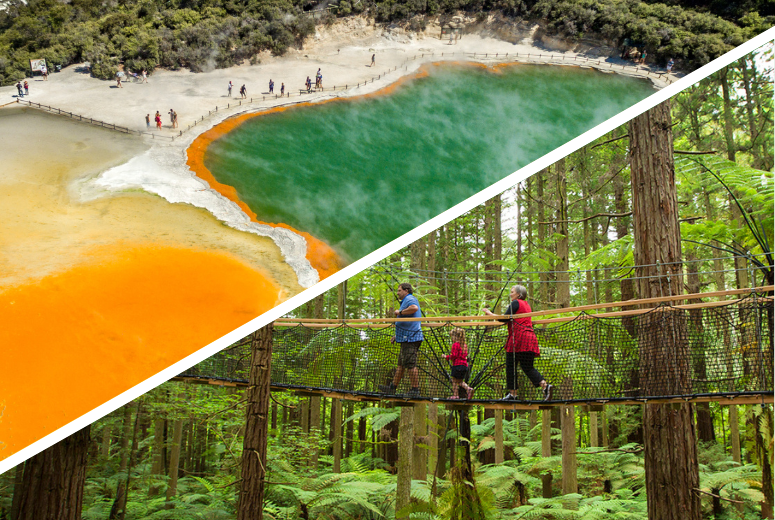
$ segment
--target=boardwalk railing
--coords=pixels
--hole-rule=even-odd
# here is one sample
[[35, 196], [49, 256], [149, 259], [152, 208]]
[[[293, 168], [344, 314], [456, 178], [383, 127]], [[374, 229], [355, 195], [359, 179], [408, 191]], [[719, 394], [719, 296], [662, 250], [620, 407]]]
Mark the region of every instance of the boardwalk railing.
[[439, 57], [441, 58], [462, 57], [472, 60], [485, 61], [495, 64], [522, 63], [557, 64], [572, 64], [613, 71], [628, 71], [634, 75], [646, 78], [655, 78], [670, 85], [675, 79], [665, 72], [656, 72], [647, 67], [636, 64], [616, 63], [600, 58], [596, 59], [578, 55], [570, 56], [564, 54], [544, 53], [486, 53], [448, 52], [436, 53], [435, 52], [417, 54], [404, 60], [401, 64], [388, 69], [377, 75], [355, 84], [335, 85], [329, 88], [299, 89], [298, 93], [293, 94], [289, 91], [283, 94], [264, 94], [255, 97], [240, 99], [222, 106], [216, 106], [196, 119], [184, 129], [179, 131], [177, 135], [165, 135], [153, 132], [135, 130], [76, 114], [57, 108], [17, 98], [17, 103], [23, 103], [32, 107], [67, 116], [75, 120], [119, 131], [127, 134], [150, 135], [153, 139], [160, 138], [173, 141], [220, 111], [231, 109], [231, 105], [237, 107], [294, 97], [304, 97], [315, 93], [343, 91], [353, 88], [360, 88], [380, 80], [387, 75], [400, 69], [408, 70], [408, 64], [419, 59]]
[[135, 130], [103, 121], [70, 112], [54, 107], [21, 99], [17, 99], [15, 103], [24, 104], [33, 108], [37, 108], [54, 114], [67, 116], [74, 120], [129, 134], [144, 135], [150, 135], [153, 139], [158, 138], [174, 140], [175, 136], [170, 136]]

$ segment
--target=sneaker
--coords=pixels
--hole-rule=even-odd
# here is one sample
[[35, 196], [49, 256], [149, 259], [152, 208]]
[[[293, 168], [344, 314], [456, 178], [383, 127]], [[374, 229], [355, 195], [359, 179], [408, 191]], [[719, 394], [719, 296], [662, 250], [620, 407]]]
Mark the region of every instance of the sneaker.
[[396, 387], [394, 384], [390, 383], [389, 385], [379, 385], [378, 388], [381, 393], [389, 395], [395, 395], [396, 391]]
[[419, 388], [415, 387], [416, 388], [411, 388], [408, 393], [408, 397], [412, 398], [416, 398], [420, 396], [420, 392]]
[[503, 401], [511, 401], [516, 400], [516, 397], [509, 393], [507, 395], [500, 400]]
[[472, 387], [469, 387], [467, 391], [466, 398], [467, 400], [471, 400], [474, 390]]
[[545, 388], [543, 390], [544, 401], [551, 401], [553, 396], [554, 386], [550, 384], [547, 384]]

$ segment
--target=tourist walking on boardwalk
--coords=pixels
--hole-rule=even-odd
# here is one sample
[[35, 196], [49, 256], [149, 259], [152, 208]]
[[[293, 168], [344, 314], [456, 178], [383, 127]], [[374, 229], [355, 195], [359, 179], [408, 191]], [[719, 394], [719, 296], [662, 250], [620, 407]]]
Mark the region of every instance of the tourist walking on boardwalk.
[[148, 128], [150, 128], [150, 114], [148, 114], [145, 116], [146, 126]]
[[461, 328], [457, 327], [451, 331], [450, 335], [453, 342], [450, 353], [444, 358], [451, 361], [452, 365], [450, 376], [451, 377], [453, 393], [450, 399], [459, 399], [459, 389], [461, 385], [466, 392], [466, 399], [470, 400], [475, 390], [464, 381], [468, 373], [468, 350], [465, 335], [465, 331]]
[[142, 77], [142, 83], [148, 83], [147, 74], [147, 72], [144, 68], [141, 73]]
[[674, 65], [674, 61], [671, 57], [667, 63], [666, 68], [668, 74], [671, 73], [672, 69]]
[[47, 81], [48, 75], [48, 71], [46, 66], [44, 65], [43, 65], [40, 67], [40, 71], [45, 81]]
[[23, 98], [24, 96], [23, 86], [22, 86], [21, 82], [17, 82], [16, 86], [18, 94], [18, 97]]
[[308, 93], [310, 92], [311, 88], [311, 80], [309, 76], [308, 75], [305, 82], [305, 86]]
[[232, 93], [233, 84], [232, 81], [229, 81], [228, 86], [228, 97], [231, 97]]
[[375, 64], [375, 56], [377, 55], [373, 54], [371, 58], [371, 62], [370, 67], [373, 67]]
[[[419, 397], [419, 370], [417, 364], [420, 346], [423, 340], [423, 335], [420, 321], [412, 321], [408, 322], [395, 322], [395, 335], [390, 342], [400, 344], [400, 352], [394, 377], [390, 385], [379, 385], [379, 391], [393, 396], [401, 381], [405, 371], [408, 371], [411, 387], [408, 393], [409, 397]], [[396, 318], [404, 318], [411, 317], [418, 318], [422, 317], [419, 301], [412, 293], [412, 286], [408, 283], [400, 283], [397, 289], [397, 295], [401, 303], [399, 310], [394, 311]]]
[[29, 85], [27, 81], [25, 80], [23, 84], [24, 90], [25, 91], [25, 95], [28, 96], [29, 94]]
[[284, 96], [285, 90], [284, 83], [281, 82], [281, 88], [280, 93], [281, 91], [281, 97]]
[[174, 110], [171, 108], [168, 113], [170, 117], [170, 120], [171, 126], [175, 127], [174, 126]]
[[159, 111], [157, 111], [154, 118], [156, 123], [157, 129], [160, 130], [162, 129], [162, 125], [161, 116]]
[[117, 87], [119, 88], [123, 88], [122, 83], [122, 77], [123, 73], [121, 72], [119, 72], [116, 76], [117, 83]]
[[247, 90], [245, 85], [244, 83], [240, 89], [240, 94], [243, 99], [246, 98], [247, 92]]
[[[517, 366], [519, 365], [535, 387], [543, 388], [543, 399], [547, 401], [552, 399], [554, 387], [546, 381], [537, 369], [533, 366], [534, 358], [540, 356], [539, 345], [532, 324], [532, 317], [522, 317], [499, 320], [507, 323], [509, 335], [505, 345], [506, 357], [506, 374], [508, 394], [502, 399], [506, 401], [516, 400], [518, 387], [517, 376]], [[523, 285], [516, 285], [511, 288], [510, 295], [511, 303], [504, 314], [511, 315], [529, 313], [533, 311], [526, 300], [527, 290]], [[485, 307], [484, 314], [491, 316], [495, 314]]]
[[178, 128], [178, 116], [177, 114], [173, 109], [172, 114], [172, 127], [174, 128]]
[[645, 64], [647, 55], [646, 49], [644, 47], [641, 57], [641, 64]]
[[273, 80], [271, 78], [269, 81], [269, 94], [273, 94], [274, 84]]

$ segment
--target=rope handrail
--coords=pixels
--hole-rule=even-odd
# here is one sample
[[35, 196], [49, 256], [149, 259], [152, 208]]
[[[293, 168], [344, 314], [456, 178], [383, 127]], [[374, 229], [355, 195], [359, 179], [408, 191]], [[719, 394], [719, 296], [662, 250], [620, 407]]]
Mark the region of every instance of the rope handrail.
[[[331, 324], [335, 325], [344, 324], [348, 325], [365, 323], [388, 324], [399, 322], [414, 322], [419, 321], [425, 323], [454, 322], [461, 322], [477, 320], [486, 322], [504, 319], [532, 317], [582, 312], [593, 310], [617, 307], [628, 307], [637, 305], [658, 304], [686, 300], [691, 300], [703, 298], [717, 298], [734, 295], [769, 292], [775, 291], [775, 286], [764, 286], [760, 287], [679, 295], [655, 298], [639, 299], [555, 309], [551, 309], [513, 315], [497, 315], [490, 317], [480, 316], [447, 316], [412, 318], [358, 318], [341, 320], [335, 319], [324, 319], [280, 318], [275, 321], [275, 325], [298, 324]], [[674, 305], [673, 308], [684, 309], [699, 308], [737, 303], [742, 300], [723, 300], [716, 302], [707, 302], [683, 305]], [[621, 316], [648, 312], [656, 307], [645, 309], [640, 309], [590, 315], [590, 317]], [[566, 321], [577, 317], [557, 318]]]
[[[542, 325], [558, 323], [565, 323], [577, 320], [607, 318], [642, 315], [652, 312], [667, 312], [681, 310], [688, 310], [708, 308], [736, 304], [745, 300], [736, 298], [736, 300], [667, 306], [606, 313], [590, 314], [583, 313], [579, 315], [562, 317], [532, 321], [533, 325]], [[404, 321], [417, 321], [424, 323], [426, 327], [442, 327], [449, 325], [460, 327], [494, 327], [503, 326], [507, 324], [497, 320], [525, 317], [529, 314], [519, 314], [517, 315], [504, 315], [465, 317], [446, 317], [433, 321], [425, 321], [429, 318], [407, 319], [387, 319], [393, 322]], [[344, 325], [353, 328], [376, 328], [369, 322], [346, 321], [347, 323], [335, 320], [331, 323], [314, 323], [303, 320], [275, 322], [275, 326], [286, 327], [301, 326], [307, 328], [330, 328], [334, 326]], [[386, 328], [393, 324], [388, 322], [380, 322], [375, 325], [382, 325]], [[775, 301], [770, 297], [764, 297], [763, 301]], [[466, 321], [476, 319], [481, 321]]]

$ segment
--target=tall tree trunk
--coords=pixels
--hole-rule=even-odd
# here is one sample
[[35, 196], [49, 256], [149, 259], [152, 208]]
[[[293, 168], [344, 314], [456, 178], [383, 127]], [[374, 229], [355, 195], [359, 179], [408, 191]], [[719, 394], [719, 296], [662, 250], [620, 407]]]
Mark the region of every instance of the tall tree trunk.
[[[164, 418], [154, 418], [152, 457], [151, 477], [159, 477], [164, 474], [164, 469], [163, 448], [165, 440], [164, 436], [165, 422]], [[158, 481], [152, 481], [149, 486], [148, 497], [154, 497], [158, 494], [162, 486]]]
[[412, 475], [412, 462], [414, 439], [414, 412], [413, 407], [402, 407], [401, 410], [399, 434], [399, 454], [397, 470], [396, 499], [396, 519], [405, 518], [409, 518], [409, 514], [402, 514], [401, 510], [409, 506]]
[[[670, 109], [670, 102], [664, 102], [629, 122], [630, 150], [634, 222], [634, 257], [639, 296], [644, 298], [681, 293], [681, 249], [674, 167]], [[699, 473], [692, 412], [690, 404], [646, 404], [644, 416], [644, 427], [646, 486], [648, 501], [648, 516], [650, 520], [701, 520], [700, 496], [695, 491], [699, 486]], [[691, 393], [691, 371], [682, 313], [649, 313], [641, 318], [639, 343], [640, 353], [640, 383], [644, 395], [677, 395]], [[659, 376], [670, 373], [669, 379]]]
[[567, 179], [564, 159], [561, 159], [555, 163], [557, 198], [557, 233], [561, 236], [557, 241], [557, 250], [558, 262], [556, 268], [557, 286], [557, 303], [560, 308], [570, 307], [569, 258], [569, 238], [568, 219], [567, 196]]
[[[124, 406], [124, 412], [120, 452], [119, 473], [124, 473], [129, 471], [128, 466], [130, 451], [130, 439], [132, 428], [132, 407], [128, 404]], [[119, 518], [121, 513], [125, 510], [126, 499], [125, 479], [119, 479], [116, 494], [109, 516], [109, 520], [113, 520]]]
[[83, 487], [85, 482], [87, 459], [90, 440], [90, 426], [83, 429], [66, 438], [26, 461], [20, 489], [14, 491], [20, 495], [16, 520], [80, 520], [83, 502]]
[[312, 456], [312, 467], [317, 469], [319, 460], [320, 451], [319, 446], [321, 431], [321, 397], [317, 396], [310, 397], [310, 441], [313, 447]]
[[[546, 206], [544, 197], [545, 181], [549, 174], [549, 167], [538, 173], [535, 177], [537, 180], [537, 193], [538, 233], [538, 243], [540, 248], [546, 249], [547, 245], [545, 242], [547, 237], [547, 225], [545, 222], [545, 208]], [[544, 305], [549, 305], [549, 278], [548, 274], [545, 270], [541, 270], [539, 274], [539, 296], [540, 302]]]
[[333, 437], [333, 456], [334, 458], [332, 471], [335, 473], [340, 473], [341, 467], [340, 469], [342, 454], [342, 399], [333, 399], [332, 408], [332, 424], [331, 422]]
[[[730, 87], [728, 77], [728, 67], [723, 67], [718, 74], [722, 89], [723, 106], [724, 126], [724, 133], [727, 151], [727, 158], [731, 161], [735, 162], [736, 158], [737, 145], [734, 140], [734, 119], [733, 110], [730, 97]], [[748, 286], [748, 274], [746, 270], [746, 260], [737, 256], [735, 260], [737, 287], [743, 288]], [[743, 220], [742, 215], [733, 198], [730, 193], [729, 198], [729, 206], [734, 224], [739, 227], [743, 227]]]
[[269, 324], [253, 333], [251, 343], [252, 353], [247, 396], [245, 432], [243, 443], [241, 482], [239, 502], [237, 513], [237, 520], [263, 520], [263, 510], [264, 488], [266, 471], [268, 432], [268, 414], [270, 397], [272, 341], [273, 325]]
[[[715, 441], [715, 433], [709, 403], [698, 403], [696, 407], [697, 421], [697, 433], [699, 441], [707, 443]], [[687, 287], [689, 293], [693, 294], [701, 292], [701, 282], [696, 255], [691, 249], [687, 254]], [[700, 344], [693, 353], [694, 371], [697, 378], [703, 380], [707, 379], [707, 365], [705, 357], [706, 345]], [[699, 309], [689, 310], [690, 318], [690, 324], [696, 336], [700, 337], [703, 326], [702, 320], [703, 312]], [[701, 303], [702, 299], [693, 299], [687, 303]]]
[[166, 494], [166, 498], [165, 509], [174, 509], [174, 504], [172, 501], [177, 493], [177, 485], [180, 469], [180, 461], [182, 444], [183, 422], [183, 418], [178, 418], [174, 421], [169, 467], [169, 481]]

